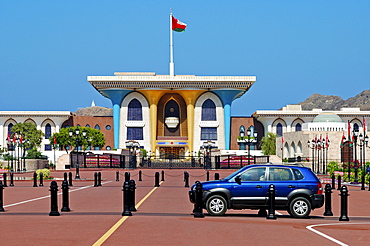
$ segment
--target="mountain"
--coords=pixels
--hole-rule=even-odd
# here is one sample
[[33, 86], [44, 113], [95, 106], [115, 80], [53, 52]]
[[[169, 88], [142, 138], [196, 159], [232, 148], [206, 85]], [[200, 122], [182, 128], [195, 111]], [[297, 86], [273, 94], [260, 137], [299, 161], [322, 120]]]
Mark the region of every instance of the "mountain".
[[311, 110], [315, 108], [330, 111], [330, 110], [335, 111], [339, 110], [342, 108], [359, 108], [364, 111], [366, 110], [370, 110], [370, 90], [365, 90], [354, 97], [348, 98], [350, 99], [345, 100], [338, 96], [323, 95], [316, 93], [312, 95], [304, 101], [297, 104], [301, 105], [303, 110]]
[[92, 107], [82, 108], [78, 109], [74, 114], [77, 116], [112, 116], [112, 109], [110, 108], [95, 106], [90, 106]]

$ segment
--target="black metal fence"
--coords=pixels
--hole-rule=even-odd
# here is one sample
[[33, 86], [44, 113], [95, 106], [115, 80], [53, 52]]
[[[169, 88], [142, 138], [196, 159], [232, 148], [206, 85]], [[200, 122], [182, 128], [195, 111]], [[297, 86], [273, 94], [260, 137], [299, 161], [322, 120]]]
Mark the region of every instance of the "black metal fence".
[[97, 154], [75, 153], [70, 153], [70, 167], [75, 168], [78, 166], [80, 168], [129, 168], [133, 169], [135, 168], [158, 169], [156, 168], [165, 169], [238, 169], [246, 165], [269, 162], [269, 156], [251, 156], [248, 158], [245, 156], [233, 156], [229, 155], [225, 156], [215, 155], [217, 156], [187, 157], [165, 158], [157, 156], [143, 157], [140, 158], [132, 155], [110, 154]]

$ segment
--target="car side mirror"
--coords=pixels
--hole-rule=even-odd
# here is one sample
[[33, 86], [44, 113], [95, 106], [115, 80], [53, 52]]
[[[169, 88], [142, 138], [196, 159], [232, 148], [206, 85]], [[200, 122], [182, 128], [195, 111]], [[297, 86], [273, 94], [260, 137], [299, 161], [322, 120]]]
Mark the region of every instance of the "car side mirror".
[[239, 175], [235, 177], [235, 182], [239, 184], [241, 184], [241, 179], [240, 175]]

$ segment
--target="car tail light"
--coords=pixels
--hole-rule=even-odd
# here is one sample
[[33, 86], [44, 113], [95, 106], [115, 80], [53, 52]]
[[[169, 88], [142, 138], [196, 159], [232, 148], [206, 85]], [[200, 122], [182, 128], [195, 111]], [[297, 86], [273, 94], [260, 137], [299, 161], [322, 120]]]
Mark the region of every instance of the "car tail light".
[[321, 182], [319, 182], [317, 183], [318, 189], [317, 194], [323, 194], [323, 190]]

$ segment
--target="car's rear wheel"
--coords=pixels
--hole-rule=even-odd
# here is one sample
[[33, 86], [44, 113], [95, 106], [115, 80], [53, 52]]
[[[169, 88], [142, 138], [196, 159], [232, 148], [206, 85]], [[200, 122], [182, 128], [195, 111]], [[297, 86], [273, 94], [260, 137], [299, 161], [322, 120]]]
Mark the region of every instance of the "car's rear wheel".
[[298, 218], [304, 218], [308, 217], [311, 211], [311, 205], [310, 203], [306, 198], [302, 197], [296, 197], [290, 202], [288, 211], [291, 216]]
[[215, 216], [221, 216], [225, 214], [227, 210], [227, 205], [226, 201], [222, 196], [218, 195], [213, 195], [207, 200], [206, 205], [206, 209], [208, 213], [209, 214]]

